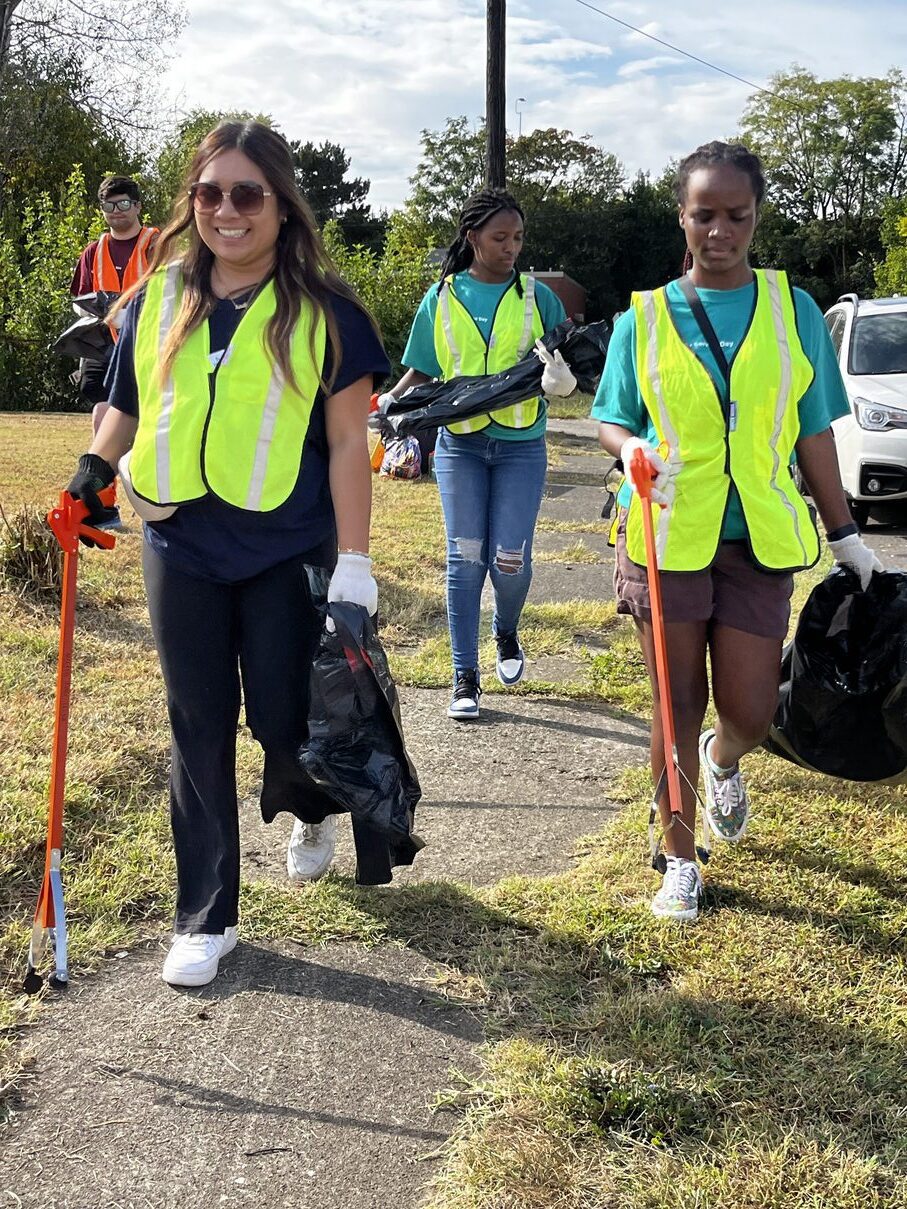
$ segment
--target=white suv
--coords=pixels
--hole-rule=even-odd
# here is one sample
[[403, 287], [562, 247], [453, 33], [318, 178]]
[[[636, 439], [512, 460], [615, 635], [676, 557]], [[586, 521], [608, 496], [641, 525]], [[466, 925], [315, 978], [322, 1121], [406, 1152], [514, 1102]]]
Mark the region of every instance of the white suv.
[[873, 503], [907, 500], [907, 296], [865, 301], [852, 294], [842, 296], [824, 316], [838, 359], [852, 413], [832, 423], [842, 480], [855, 521], [864, 526]]

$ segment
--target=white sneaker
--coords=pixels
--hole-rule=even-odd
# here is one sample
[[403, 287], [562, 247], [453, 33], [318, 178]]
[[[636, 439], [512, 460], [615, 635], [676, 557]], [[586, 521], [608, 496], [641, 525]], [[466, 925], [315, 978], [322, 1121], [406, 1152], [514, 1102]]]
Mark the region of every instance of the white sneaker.
[[515, 631], [508, 634], [496, 634], [497, 655], [496, 662], [496, 674], [501, 684], [506, 687], [513, 687], [523, 679], [526, 669], [526, 661], [525, 654]]
[[203, 934], [199, 933], [179, 934], [175, 936], [163, 967], [162, 979], [169, 984], [176, 986], [201, 986], [210, 983], [217, 975], [220, 958], [230, 953], [236, 947], [238, 931], [236, 926], [226, 928], [224, 934]]
[[708, 748], [715, 734], [710, 728], [701, 735], [699, 743], [700, 766], [702, 771], [706, 800], [703, 812], [707, 826], [717, 839], [736, 842], [742, 838], [746, 830], [749, 817], [749, 804], [745, 786], [739, 767], [726, 775], [719, 776], [714, 770], [708, 757]]
[[697, 919], [703, 892], [701, 876], [697, 862], [674, 856], [667, 856], [667, 866], [662, 886], [654, 897], [651, 906], [654, 915], [677, 922], [690, 922]]
[[337, 825], [337, 815], [329, 815], [320, 823], [311, 825], [296, 819], [287, 851], [287, 873], [292, 882], [301, 882], [317, 880], [326, 873], [332, 862], [335, 850]]

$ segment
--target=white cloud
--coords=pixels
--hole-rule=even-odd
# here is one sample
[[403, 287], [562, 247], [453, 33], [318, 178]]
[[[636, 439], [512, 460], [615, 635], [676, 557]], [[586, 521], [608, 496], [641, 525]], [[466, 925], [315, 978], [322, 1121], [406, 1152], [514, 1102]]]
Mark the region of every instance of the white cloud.
[[621, 65], [617, 73], [619, 77], [626, 78], [636, 75], [653, 72], [669, 66], [680, 66], [684, 65], [684, 59], [678, 56], [666, 55], [653, 55], [647, 58], [631, 60]]
[[[472, 120], [485, 111], [485, 1], [481, 0], [252, 0], [226, 14], [222, 0], [188, 0], [190, 23], [166, 83], [185, 106], [269, 112], [288, 137], [340, 142], [352, 157], [352, 172], [372, 179], [371, 203], [390, 207], [403, 201], [419, 156], [419, 131], [440, 128], [447, 117], [466, 113]], [[508, 7], [508, 122], [515, 132], [514, 98], [523, 95], [523, 131], [554, 125], [589, 134], [634, 170], [641, 168], [658, 173], [665, 163], [706, 139], [734, 132], [750, 89], [633, 33], [570, 0], [510, 0]], [[896, 61], [896, 48], [907, 43], [907, 5], [897, 0], [765, 0], [753, 6], [716, 9], [711, 0], [688, 0], [682, 9], [652, 0], [600, 3], [621, 18], [759, 85], [795, 61], [823, 76], [883, 74]]]

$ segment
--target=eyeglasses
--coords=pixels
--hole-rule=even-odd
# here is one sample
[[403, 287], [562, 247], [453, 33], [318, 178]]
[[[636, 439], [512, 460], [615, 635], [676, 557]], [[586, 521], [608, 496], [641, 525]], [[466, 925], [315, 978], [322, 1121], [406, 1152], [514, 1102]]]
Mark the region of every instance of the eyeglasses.
[[106, 213], [111, 214], [117, 211], [126, 212], [132, 208], [135, 203], [131, 198], [124, 197], [114, 200], [104, 200], [100, 201], [100, 209]]
[[[236, 182], [229, 191], [231, 204], [238, 214], [245, 216], [255, 215], [262, 211], [265, 198], [274, 195], [255, 182]], [[205, 182], [196, 182], [190, 186], [188, 193], [196, 212], [207, 214], [216, 212], [223, 203], [225, 193], [217, 184]]]

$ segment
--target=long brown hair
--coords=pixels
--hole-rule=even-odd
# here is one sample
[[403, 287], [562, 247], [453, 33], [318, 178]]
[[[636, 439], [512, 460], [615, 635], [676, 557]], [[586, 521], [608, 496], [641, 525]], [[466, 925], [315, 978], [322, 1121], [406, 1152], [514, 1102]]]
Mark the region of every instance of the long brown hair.
[[[166, 378], [183, 343], [213, 312], [217, 300], [210, 283], [214, 256], [198, 233], [188, 189], [213, 157], [227, 150], [239, 150], [258, 166], [276, 196], [283, 220], [277, 238], [273, 279], [278, 307], [267, 328], [267, 345], [289, 385], [298, 389], [290, 357], [290, 341], [304, 301], [312, 305], [316, 318], [323, 313], [332, 355], [331, 374], [320, 382], [325, 393], [329, 393], [340, 366], [342, 349], [330, 299], [333, 293], [349, 300], [368, 317], [377, 334], [377, 325], [355, 292], [339, 277], [325, 249], [313, 213], [296, 185], [292, 156], [286, 141], [269, 127], [256, 121], [223, 121], [203, 138], [190, 166], [169, 221], [158, 238], [149, 269], [134, 289], [139, 289], [155, 270], [175, 259], [179, 260], [184, 285], [180, 306], [162, 348], [161, 375]], [[311, 332], [311, 355], [316, 359], [314, 323]]]

